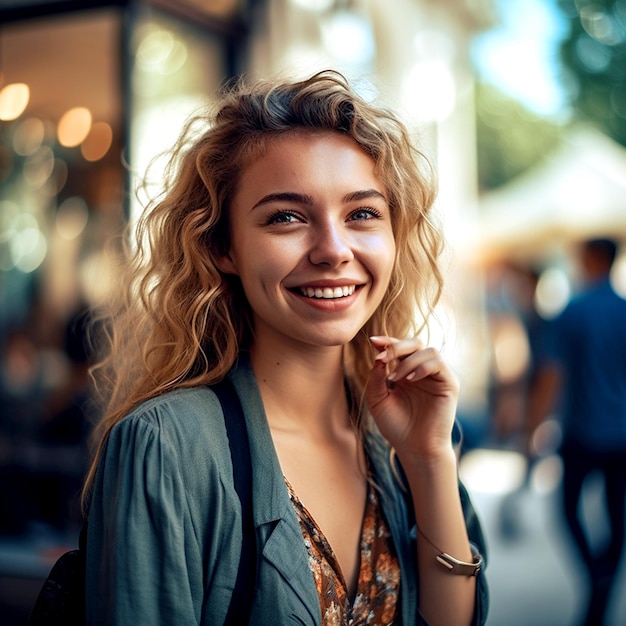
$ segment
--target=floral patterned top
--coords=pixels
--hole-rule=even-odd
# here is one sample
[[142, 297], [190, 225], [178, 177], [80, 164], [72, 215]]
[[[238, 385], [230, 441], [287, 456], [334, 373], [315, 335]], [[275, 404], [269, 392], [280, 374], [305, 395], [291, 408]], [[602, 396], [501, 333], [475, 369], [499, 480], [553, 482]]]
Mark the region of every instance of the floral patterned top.
[[320, 601], [323, 626], [392, 626], [400, 623], [400, 609], [398, 601], [400, 584], [400, 569], [390, 533], [380, 507], [375, 488], [369, 483], [361, 536], [360, 565], [356, 595], [351, 605], [346, 583], [334, 553], [323, 533], [286, 480], [290, 498], [297, 514], [309, 557], [309, 564], [314, 576]]

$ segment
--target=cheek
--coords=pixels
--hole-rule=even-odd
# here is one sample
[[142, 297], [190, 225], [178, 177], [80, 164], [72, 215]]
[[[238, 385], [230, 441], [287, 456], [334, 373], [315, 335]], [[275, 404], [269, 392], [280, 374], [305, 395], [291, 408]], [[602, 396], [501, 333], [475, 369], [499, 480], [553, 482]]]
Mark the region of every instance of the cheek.
[[268, 246], [256, 241], [242, 250], [238, 250], [234, 256], [242, 286], [249, 300], [257, 300], [262, 294], [273, 292], [278, 288], [287, 271], [284, 250], [275, 246]]
[[367, 247], [368, 253], [373, 271], [377, 273], [387, 283], [395, 263], [396, 249], [394, 236], [390, 233], [385, 235], [381, 235], [369, 241]]

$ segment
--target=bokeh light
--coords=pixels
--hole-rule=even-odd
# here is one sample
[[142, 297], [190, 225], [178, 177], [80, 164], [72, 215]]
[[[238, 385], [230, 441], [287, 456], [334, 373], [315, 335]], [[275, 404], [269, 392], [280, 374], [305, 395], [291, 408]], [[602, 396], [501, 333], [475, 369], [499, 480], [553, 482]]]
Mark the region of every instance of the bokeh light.
[[160, 28], [154, 30], [146, 35], [141, 41], [137, 49], [136, 62], [139, 69], [146, 72], [168, 75], [173, 74], [179, 70], [184, 64], [187, 58], [188, 53], [185, 44], [168, 31]]
[[59, 142], [63, 147], [74, 147], [79, 145], [87, 136], [91, 128], [92, 120], [92, 115], [89, 109], [85, 107], [74, 107], [65, 112], [58, 123], [57, 134]]
[[22, 121], [16, 128], [13, 135], [13, 148], [18, 155], [27, 156], [34, 154], [41, 146], [45, 137], [45, 126], [42, 120], [37, 118], [29, 118]]
[[74, 196], [63, 201], [63, 203], [58, 207], [56, 215], [56, 228], [60, 236], [66, 240], [72, 240], [77, 238], [84, 230], [88, 222], [89, 214], [88, 208], [84, 199], [78, 196]]
[[50, 177], [54, 170], [55, 160], [55, 156], [53, 151], [49, 146], [43, 145], [39, 149], [26, 159], [23, 169], [23, 176], [26, 183], [33, 188], [37, 189], [43, 187]]
[[24, 83], [12, 83], [4, 87], [0, 92], [0, 120], [9, 121], [17, 119], [24, 111], [28, 105], [30, 97], [30, 88]]
[[111, 126], [105, 122], [96, 122], [91, 128], [89, 133], [81, 145], [81, 152], [85, 160], [92, 162], [97, 161], [104, 157], [107, 153], [112, 145], [113, 133]]
[[550, 267], [540, 277], [537, 286], [535, 297], [535, 305], [540, 315], [546, 319], [550, 319], [556, 316], [565, 306], [569, 298], [571, 290], [568, 278], [566, 274], [561, 268], [555, 267]]

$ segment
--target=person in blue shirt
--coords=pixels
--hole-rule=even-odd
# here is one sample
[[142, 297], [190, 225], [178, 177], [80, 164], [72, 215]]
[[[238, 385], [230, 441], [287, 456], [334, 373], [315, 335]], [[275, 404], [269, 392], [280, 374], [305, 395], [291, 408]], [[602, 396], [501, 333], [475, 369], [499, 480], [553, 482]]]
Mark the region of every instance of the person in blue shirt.
[[459, 382], [439, 352], [419, 338], [442, 290], [438, 260], [442, 241], [431, 215], [435, 185], [423, 156], [413, 148], [408, 131], [394, 115], [359, 98], [340, 74], [327, 70], [302, 81], [241, 81], [225, 91], [211, 114], [193, 118], [175, 149], [162, 192], [142, 215], [124, 274], [115, 282], [121, 293], [111, 300], [106, 326], [111, 340], [109, 353], [95, 374], [109, 392], [84, 495], [88, 508], [86, 603], [88, 624], [169, 624], [219, 626], [225, 624], [242, 552], [241, 510], [235, 489], [223, 411], [209, 385], [227, 377], [240, 399], [249, 436], [252, 467], [252, 513], [257, 553], [256, 572], [249, 622], [255, 626], [378, 624], [484, 625], [487, 613], [483, 536], [467, 493], [458, 480], [454, 432]]
[[[562, 427], [561, 457], [563, 462], [562, 501], [566, 522], [588, 575], [590, 590], [584, 625], [601, 625], [605, 618], [624, 546], [626, 479], [626, 300], [615, 291], [611, 282], [611, 274], [618, 248], [617, 243], [611, 239], [598, 238], [586, 241], [579, 246], [579, 258], [583, 287], [572, 299], [563, 311], [551, 324], [551, 364], [544, 369], [544, 380], [552, 382], [543, 385], [545, 399], [536, 401], [544, 414], [555, 405]], [[595, 470], [602, 473], [609, 530], [608, 542], [599, 550], [594, 550], [582, 518], [581, 500], [585, 479]], [[537, 415], [531, 418], [535, 425], [542, 419]]]

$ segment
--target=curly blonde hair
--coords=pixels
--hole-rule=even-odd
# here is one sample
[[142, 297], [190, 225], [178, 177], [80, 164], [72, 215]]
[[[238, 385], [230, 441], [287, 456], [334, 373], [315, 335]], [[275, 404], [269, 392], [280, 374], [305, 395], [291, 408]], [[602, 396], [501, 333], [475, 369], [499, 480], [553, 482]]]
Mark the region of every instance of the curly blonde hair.
[[165, 172], [163, 192], [147, 206], [136, 226], [134, 246], [123, 263], [123, 274], [116, 282], [120, 289], [107, 308], [108, 349], [106, 356], [93, 371], [104, 405], [104, 414], [94, 435], [98, 447], [86, 481], [85, 494], [93, 480], [99, 456], [110, 430], [134, 405], [175, 388], [210, 384], [224, 377], [252, 337], [251, 313], [237, 277], [222, 274], [216, 262], [229, 251], [229, 207], [244, 168], [262, 153], [265, 146], [275, 138], [291, 132], [337, 132], [350, 136], [375, 162], [377, 173], [386, 185], [396, 246], [396, 258], [389, 286], [377, 311], [345, 349], [346, 371], [357, 393], [362, 392], [374, 358], [368, 336], [380, 334], [403, 337], [424, 327], [440, 295], [443, 281], [437, 264], [443, 240], [429, 217], [436, 192], [429, 161], [413, 146], [407, 129], [392, 112], [365, 102], [350, 87], [344, 76], [334, 71], [324, 71], [298, 82], [258, 81], [249, 85], [242, 79], [225, 89], [213, 115], [197, 115], [188, 121], [172, 153]]

